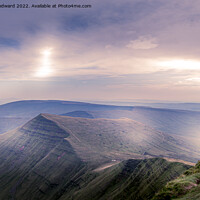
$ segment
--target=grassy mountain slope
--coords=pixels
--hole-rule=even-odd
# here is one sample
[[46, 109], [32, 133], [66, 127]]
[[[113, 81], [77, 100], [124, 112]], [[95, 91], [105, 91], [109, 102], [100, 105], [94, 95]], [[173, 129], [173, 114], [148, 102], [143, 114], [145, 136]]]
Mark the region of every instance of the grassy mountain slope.
[[70, 199], [77, 200], [116, 200], [123, 199], [127, 200], [131, 199], [138, 200], [146, 200], [151, 199], [155, 192], [162, 188], [166, 182], [178, 176], [185, 170], [190, 167], [180, 163], [171, 163], [163, 159], [157, 158], [152, 159], [138, 160], [127, 160], [120, 163], [112, 167], [98, 173], [97, 172], [95, 176], [94, 173], [87, 174], [87, 179], [93, 177], [93, 178], [89, 183], [81, 184], [81, 180], [84, 180], [84, 176], [76, 181], [76, 184], [79, 186], [74, 190], [65, 192], [63, 196], [59, 199], [62, 200]]
[[[101, 118], [114, 119], [127, 118], [132, 119], [145, 124], [156, 129], [170, 134], [184, 136], [198, 138], [196, 137], [200, 138], [200, 122], [199, 124], [200, 118], [200, 112], [180, 110], [164, 109], [145, 107], [133, 107], [132, 110], [118, 110], [96, 111], [88, 111], [88, 114], [92, 115], [94, 119], [95, 118]], [[76, 112], [76, 116], [74, 113], [74, 117], [83, 117], [78, 115]], [[69, 114], [63, 114], [67, 116]], [[71, 115], [72, 117], [72, 113], [70, 113]]]
[[[177, 140], [176, 138], [155, 130], [142, 124], [129, 119], [120, 119], [116, 120], [102, 119], [92, 119], [76, 118], [46, 114], [40, 114], [23, 126], [17, 129], [4, 134], [0, 135], [0, 199], [33, 200], [52, 200], [61, 198], [66, 194], [70, 194], [71, 191], [77, 191], [77, 186], [80, 190], [81, 185], [87, 186], [100, 172], [91, 171], [105, 164], [109, 164], [116, 161], [120, 162], [127, 159], [134, 158], [146, 158], [154, 156], [162, 156], [190, 161], [194, 161], [200, 156], [198, 152], [193, 152], [192, 148]], [[125, 182], [124, 189], [129, 188], [129, 182]], [[90, 178], [86, 177], [92, 173]], [[145, 180], [148, 176], [144, 174]], [[152, 167], [147, 163], [150, 169]], [[165, 170], [169, 169], [166, 166]], [[123, 163], [122, 166], [127, 164]], [[140, 178], [142, 178], [142, 172]]]
[[126, 158], [144, 158], [149, 156], [153, 156], [166, 157], [196, 162], [200, 156], [198, 151], [197, 151], [191, 146], [177, 138], [156, 130], [130, 119], [117, 119], [113, 120], [109, 119], [92, 119], [76, 118], [45, 114], [44, 116], [48, 119], [55, 122], [57, 125], [69, 133], [69, 137], [65, 139], [70, 142], [70, 143], [76, 151], [76, 152], [82, 159], [87, 161], [87, 162], [96, 160], [96, 162], [102, 159], [110, 160], [114, 159], [119, 160]]
[[70, 144], [65, 140], [63, 138], [69, 135], [54, 123], [39, 115], [38, 118], [33, 120], [29, 127], [26, 125], [15, 131], [5, 134], [0, 137], [1, 141], [0, 144], [0, 199], [22, 199], [26, 200], [33, 199], [54, 199], [59, 197], [63, 187], [75, 176], [83, 170], [85, 166], [81, 159], [76, 154]]
[[178, 178], [168, 183], [167, 184], [163, 189], [154, 196], [152, 200], [161, 200], [165, 199], [168, 200], [172, 199], [183, 200], [189, 199], [187, 200], [199, 200], [200, 198], [200, 162], [198, 162], [195, 166], [186, 171]]

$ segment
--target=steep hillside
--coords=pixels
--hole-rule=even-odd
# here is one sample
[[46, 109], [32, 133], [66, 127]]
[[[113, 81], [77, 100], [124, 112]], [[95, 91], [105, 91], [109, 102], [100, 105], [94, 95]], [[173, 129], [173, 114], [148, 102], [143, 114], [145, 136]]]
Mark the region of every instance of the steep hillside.
[[166, 182], [173, 179], [190, 167], [180, 163], [170, 163], [163, 159], [157, 158], [152, 159], [138, 160], [127, 160], [120, 163], [110, 168], [95, 174], [94, 173], [89, 173], [81, 178], [82, 180], [93, 179], [87, 183], [83, 182], [79, 179], [75, 182], [79, 186], [72, 191], [66, 191], [60, 199], [61, 200], [71, 199], [76, 200], [116, 200], [123, 199], [128, 200], [132, 199], [137, 200], [146, 200], [151, 199], [155, 192], [162, 188]]
[[178, 178], [168, 183], [167, 184], [163, 189], [154, 196], [152, 200], [161, 200], [165, 199], [169, 200], [171, 199], [184, 200], [188, 199], [193, 200], [199, 200], [200, 198], [200, 160], [195, 166], [186, 171]]
[[67, 133], [53, 122], [40, 115], [28, 124], [17, 130], [0, 136], [0, 199], [22, 199], [26, 200], [33, 199], [56, 199], [61, 195], [60, 193], [63, 187], [70, 182], [73, 177], [84, 171], [85, 165], [77, 155], [68, 141], [63, 139], [69, 135]]

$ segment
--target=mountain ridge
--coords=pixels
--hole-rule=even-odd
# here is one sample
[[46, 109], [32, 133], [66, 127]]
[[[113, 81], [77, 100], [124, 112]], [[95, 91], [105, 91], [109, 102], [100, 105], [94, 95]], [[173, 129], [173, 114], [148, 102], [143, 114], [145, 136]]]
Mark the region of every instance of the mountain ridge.
[[[159, 156], [180, 159], [182, 158], [176, 158], [174, 152], [178, 151], [186, 153], [188, 151], [181, 146], [185, 144], [178, 138], [176, 139], [172, 136], [145, 125], [141, 123], [128, 118], [118, 119], [89, 119], [69, 117], [49, 114], [40, 114], [35, 118], [22, 127], [22, 130], [27, 129], [27, 128], [36, 130], [39, 129], [40, 133], [48, 132], [48, 135], [61, 137], [68, 141], [76, 150], [78, 154], [78, 151], [83, 157], [82, 152], [84, 149], [91, 152], [94, 156], [100, 152], [111, 152], [103, 155], [111, 159], [116, 159], [116, 155], [123, 149], [122, 158], [124, 155], [127, 159], [131, 155], [135, 156], [136, 159], [139, 156], [146, 157]], [[45, 126], [45, 119], [49, 122], [48, 126]], [[159, 151], [164, 153], [163, 155], [155, 152], [159, 150]], [[163, 152], [167, 152], [168, 150], [169, 152], [168, 156]], [[192, 161], [189, 158], [185, 161]], [[43, 128], [40, 131], [40, 126]], [[151, 144], [149, 147], [149, 141]], [[186, 148], [189, 148], [188, 144]], [[172, 149], [169, 151], [170, 147]]]
[[[40, 114], [22, 126], [0, 136], [0, 198], [5, 200], [10, 199], [23, 200], [59, 200], [66, 199], [66, 195], [70, 195], [68, 199], [73, 199], [74, 192], [77, 192], [77, 198], [82, 189], [90, 190], [89, 184], [98, 180], [101, 182], [105, 177], [109, 178], [109, 174], [106, 170], [111, 170], [115, 175], [117, 167], [123, 165], [124, 160], [137, 159], [141, 159], [135, 162], [142, 162], [142, 159], [151, 159], [151, 157], [167, 157], [176, 159], [180, 158], [191, 161], [196, 160], [199, 154], [193, 152], [181, 143], [176, 138], [158, 131], [143, 124], [130, 119], [89, 119], [69, 117], [49, 114]], [[95, 169], [105, 164], [114, 162], [115, 165], [96, 172]], [[178, 174], [182, 173], [186, 166], [184, 163], [180, 165], [184, 167], [180, 169], [177, 164]], [[143, 164], [134, 173], [133, 177], [136, 177], [137, 173], [141, 171]], [[129, 186], [129, 179], [127, 176], [126, 181], [127, 185], [124, 185], [124, 189]], [[168, 169], [164, 167], [160, 170], [167, 173]], [[160, 187], [155, 190], [150, 189], [153, 195]], [[163, 183], [166, 183], [168, 179], [163, 178]], [[174, 176], [169, 175], [170, 181]], [[158, 158], [159, 162], [164, 159]], [[123, 192], [118, 195], [123, 195]], [[153, 177], [155, 171], [153, 170]]]

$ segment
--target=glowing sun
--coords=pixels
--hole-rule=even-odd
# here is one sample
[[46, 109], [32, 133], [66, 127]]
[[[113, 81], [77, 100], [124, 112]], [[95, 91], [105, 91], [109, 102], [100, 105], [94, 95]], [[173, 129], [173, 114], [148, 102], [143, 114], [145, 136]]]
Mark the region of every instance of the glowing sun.
[[42, 55], [41, 60], [41, 67], [37, 70], [36, 75], [38, 77], [46, 77], [50, 76], [52, 72], [51, 65], [52, 65], [51, 60], [52, 50], [50, 49], [46, 49], [41, 52]]

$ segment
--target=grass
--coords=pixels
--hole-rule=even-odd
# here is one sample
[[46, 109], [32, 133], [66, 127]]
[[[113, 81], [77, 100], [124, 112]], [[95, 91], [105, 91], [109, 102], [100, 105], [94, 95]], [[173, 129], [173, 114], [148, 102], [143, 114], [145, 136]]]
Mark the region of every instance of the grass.
[[[130, 160], [124, 161], [114, 166], [96, 174], [90, 182], [80, 185], [78, 180], [77, 185], [81, 186], [81, 188], [77, 188], [77, 190], [73, 192], [73, 196], [71, 196], [71, 199], [76, 200], [82, 199], [83, 200], [116, 200], [123, 199], [127, 200], [131, 199], [138, 200], [144, 200], [151, 199], [154, 194], [160, 189], [170, 180], [180, 175], [180, 174], [189, 167], [181, 163], [171, 163], [163, 159], [157, 158], [152, 159], [138, 160]], [[70, 193], [66, 192], [60, 200], [70, 199]], [[86, 180], [83, 177], [79, 180]], [[92, 175], [89, 176], [92, 177]]]
[[200, 188], [199, 183], [200, 185], [200, 160], [195, 166], [191, 168], [186, 171], [178, 178], [168, 183], [167, 184], [161, 191], [156, 194], [152, 200], [165, 200], [177, 199], [182, 200], [189, 199], [191, 200], [200, 199], [200, 191], [199, 193]]

